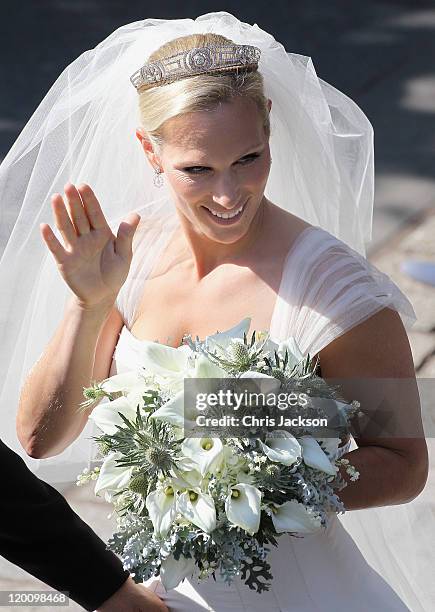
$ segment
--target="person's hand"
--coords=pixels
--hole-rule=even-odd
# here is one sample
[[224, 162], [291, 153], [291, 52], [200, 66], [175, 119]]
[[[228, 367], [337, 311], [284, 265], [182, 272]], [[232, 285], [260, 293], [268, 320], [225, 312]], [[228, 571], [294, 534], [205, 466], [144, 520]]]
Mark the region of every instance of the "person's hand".
[[40, 231], [47, 246], [55, 258], [60, 273], [77, 298], [78, 304], [84, 308], [91, 308], [114, 303], [121, 287], [127, 278], [132, 256], [132, 240], [140, 219], [138, 213], [130, 213], [125, 220], [121, 222], [115, 238], [106, 220], [97, 198], [89, 185], [83, 184], [76, 187], [68, 182], [65, 186], [65, 199], [59, 194], [52, 194], [51, 201], [55, 223], [63, 238], [65, 247], [59, 241], [48, 224], [40, 224]]
[[136, 584], [130, 576], [123, 585], [107, 600], [97, 609], [97, 612], [170, 612], [165, 603], [150, 589], [141, 584]]

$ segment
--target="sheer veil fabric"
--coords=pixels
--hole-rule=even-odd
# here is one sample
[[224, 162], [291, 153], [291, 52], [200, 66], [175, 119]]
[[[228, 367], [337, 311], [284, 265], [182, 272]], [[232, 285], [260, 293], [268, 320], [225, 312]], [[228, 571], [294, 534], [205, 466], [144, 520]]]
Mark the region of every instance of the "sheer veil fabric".
[[[38, 476], [61, 488], [75, 481], [76, 475], [94, 458], [95, 449], [90, 438], [94, 433], [90, 422], [77, 440], [59, 456], [41, 461], [28, 458], [16, 439], [15, 418], [22, 383], [57, 328], [70, 293], [41, 237], [38, 224], [45, 221], [53, 227], [50, 194], [61, 192], [66, 181], [90, 183], [114, 232], [129, 211], [137, 211], [142, 217], [134, 239], [132, 266], [116, 302], [127, 327], [132, 322], [145, 280], [177, 224], [177, 215], [166, 188], [158, 189], [153, 185], [151, 170], [134, 135], [139, 122], [137, 94], [129, 79], [155, 49], [173, 38], [192, 33], [216, 32], [240, 43], [255, 45], [261, 49], [259, 69], [264, 76], [266, 95], [272, 99], [271, 124], [271, 151], [273, 164], [265, 193], [273, 202], [312, 224], [288, 254], [270, 332], [279, 339], [294, 335], [305, 352], [316, 353], [341, 334], [387, 305], [399, 312], [407, 328], [416, 320], [412, 306], [393, 282], [365, 259], [365, 246], [371, 239], [373, 200], [373, 129], [363, 111], [345, 95], [317, 77], [311, 58], [287, 52], [281, 44], [255, 24], [251, 26], [223, 11], [189, 19], [170, 20], [146, 19], [123, 26], [71, 63], [54, 83], [0, 166], [1, 242], [5, 244], [0, 261], [0, 285], [3, 291], [0, 306], [0, 404], [3, 412], [0, 437], [19, 453]], [[435, 560], [429, 541], [435, 529], [428, 521], [429, 508], [414, 502], [405, 506], [346, 513], [343, 523], [369, 560], [414, 611], [434, 609], [435, 593], [429, 594], [429, 569]], [[416, 536], [414, 517], [418, 516], [426, 527]]]

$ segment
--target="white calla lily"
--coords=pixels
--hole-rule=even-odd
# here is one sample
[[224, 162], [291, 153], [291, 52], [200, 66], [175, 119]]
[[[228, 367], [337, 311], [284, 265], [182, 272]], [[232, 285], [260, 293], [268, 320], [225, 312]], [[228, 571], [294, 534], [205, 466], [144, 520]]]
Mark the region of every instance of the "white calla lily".
[[176, 515], [176, 497], [174, 489], [170, 486], [166, 486], [165, 488], [153, 491], [147, 496], [145, 504], [154, 527], [154, 532], [157, 537], [165, 537], [167, 534]]
[[277, 533], [287, 532], [298, 533], [312, 533], [320, 529], [321, 525], [321, 519], [308, 510], [303, 504], [294, 500], [290, 500], [281, 505], [276, 505], [272, 507], [272, 513], [271, 518]]
[[144, 379], [139, 375], [139, 371], [131, 370], [129, 371], [120, 373], [112, 376], [100, 382], [100, 386], [107, 392], [129, 392], [135, 387], [140, 384], [144, 385]]
[[221, 465], [224, 459], [223, 448], [223, 444], [219, 438], [213, 438], [206, 437], [202, 438], [189, 438], [185, 439], [181, 446], [181, 451], [183, 455], [192, 459], [198, 464], [202, 477], [209, 472], [214, 473]]
[[192, 350], [186, 345], [176, 348], [156, 342], [150, 341], [141, 341], [141, 349], [140, 354], [141, 360], [141, 364], [147, 372], [163, 376], [168, 376], [180, 374], [190, 369], [190, 364], [189, 359], [193, 354]]
[[238, 338], [243, 339], [244, 333], [248, 334], [249, 327], [252, 319], [248, 317], [243, 319], [233, 327], [223, 332], [219, 332], [215, 334], [207, 336], [205, 339], [205, 347], [211, 352], [216, 351], [218, 355], [227, 349], [233, 339]]
[[195, 490], [200, 489], [201, 483], [203, 479], [199, 470], [199, 465], [189, 458], [185, 457], [176, 460], [177, 467], [171, 467], [171, 472], [172, 476], [167, 481], [178, 490], [194, 489]]
[[302, 447], [302, 456], [304, 463], [310, 467], [317, 469], [331, 475], [335, 475], [337, 473], [338, 467], [332, 464], [330, 460], [317, 441], [317, 440], [310, 436], [302, 436], [298, 440]]
[[264, 453], [268, 456], [271, 461], [278, 462], [288, 466], [296, 462], [298, 458], [302, 456], [302, 449], [298, 441], [291, 433], [284, 430], [276, 430], [272, 433], [280, 433], [280, 436], [274, 437], [266, 438], [265, 442], [259, 441], [262, 447]]
[[251, 484], [241, 482], [231, 487], [231, 492], [227, 497], [225, 503], [225, 510], [228, 520], [235, 525], [240, 527], [252, 535], [258, 531], [261, 517], [261, 491]]
[[131, 405], [136, 408], [139, 405], [141, 408], [145, 406], [144, 402], [143, 397], [147, 395], [149, 396], [149, 392], [154, 389], [149, 385], [141, 385], [137, 385], [133, 387], [129, 391], [126, 396]]
[[129, 400], [128, 398], [122, 396], [112, 401], [106, 401], [99, 404], [94, 408], [88, 419], [92, 421], [106, 434], [112, 435], [118, 431], [117, 426], [125, 427], [125, 424], [118, 413], [123, 414], [127, 419], [135, 421], [136, 415], [136, 409]]
[[[246, 390], [253, 392], [260, 392], [269, 395], [269, 394], [278, 393], [281, 387], [281, 382], [276, 378], [263, 373], [251, 370], [248, 370], [240, 375], [239, 379], [252, 379], [251, 381], [244, 383]], [[257, 407], [255, 401], [253, 404], [253, 408]]]
[[177, 508], [180, 513], [192, 523], [207, 533], [211, 533], [216, 528], [216, 511], [213, 499], [210, 495], [203, 493], [197, 487], [196, 490], [191, 489], [180, 494], [177, 501]]
[[[210, 360], [206, 355], [200, 354], [196, 360], [195, 365], [194, 372], [192, 376], [196, 378], [215, 378], [219, 379], [228, 377], [228, 373]], [[201, 385], [201, 389], [203, 388]]]
[[102, 490], [116, 492], [126, 487], [128, 484], [132, 475], [133, 467], [120, 467], [116, 464], [116, 460], [122, 458], [121, 453], [114, 452], [116, 453], [109, 453], [106, 458], [101, 467], [94, 491], [97, 496]]
[[162, 561], [160, 568], [160, 579], [166, 591], [176, 588], [181, 581], [186, 577], [193, 574], [195, 567], [195, 563], [193, 558], [188, 559], [181, 554], [177, 561], [172, 554]]
[[180, 390], [167, 402], [150, 414], [150, 418], [159, 419], [181, 428], [192, 429], [196, 426], [196, 418], [200, 413], [195, 406], [187, 405], [186, 406], [184, 390]]

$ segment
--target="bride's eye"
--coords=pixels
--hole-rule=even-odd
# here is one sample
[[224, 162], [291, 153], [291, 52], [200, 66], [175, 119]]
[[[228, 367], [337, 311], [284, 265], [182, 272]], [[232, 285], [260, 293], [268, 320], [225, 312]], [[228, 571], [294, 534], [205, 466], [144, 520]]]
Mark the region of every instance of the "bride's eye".
[[260, 157], [260, 154], [258, 153], [253, 153], [246, 156], [240, 160], [239, 161], [238, 163], [240, 163], [243, 165], [251, 162]]
[[193, 174], [200, 174], [202, 171], [210, 169], [208, 168], [199, 166], [195, 166], [193, 167], [187, 167], [183, 169], [185, 172]]
[[[191, 167], [187, 167], [183, 169], [186, 172], [192, 174], [201, 174], [211, 169], [210, 168], [201, 166], [193, 166]], [[235, 163], [246, 165], [251, 162], [260, 157], [261, 153], [252, 153], [242, 158]]]

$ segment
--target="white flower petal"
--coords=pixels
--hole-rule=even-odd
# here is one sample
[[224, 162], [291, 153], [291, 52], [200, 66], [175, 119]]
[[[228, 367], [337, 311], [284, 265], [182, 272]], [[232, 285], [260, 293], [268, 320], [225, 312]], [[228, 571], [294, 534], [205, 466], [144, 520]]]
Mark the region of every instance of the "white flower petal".
[[110, 453], [106, 458], [101, 467], [98, 479], [97, 479], [94, 491], [96, 495], [104, 490], [116, 492], [126, 487], [128, 484], [131, 477], [133, 468], [129, 467], [118, 467], [115, 460], [122, 458], [121, 453]]
[[216, 511], [213, 500], [210, 495], [195, 491], [197, 496], [195, 500], [191, 500], [187, 491], [179, 495], [177, 508], [181, 513], [186, 518], [192, 523], [207, 533], [211, 533], [216, 528]]
[[302, 447], [302, 457], [305, 464], [311, 467], [319, 470], [331, 475], [335, 475], [338, 469], [337, 466], [333, 465], [316, 440], [309, 436], [303, 436], [298, 440]]
[[[228, 377], [228, 373], [217, 365], [208, 359], [206, 355], [200, 354], [196, 360], [194, 373], [193, 377], [198, 378], [215, 378], [219, 379]], [[203, 390], [203, 385], [201, 385], [201, 390]]]
[[279, 506], [275, 506], [275, 511], [272, 515], [272, 520], [277, 533], [285, 532], [300, 533], [312, 533], [318, 530], [321, 526], [321, 520], [306, 509], [304, 505], [295, 500], [291, 500]]
[[118, 413], [122, 413], [127, 419], [132, 420], [136, 419], [136, 410], [127, 397], [122, 396], [112, 401], [106, 401], [99, 404], [92, 411], [88, 418], [91, 420], [106, 434], [112, 435], [118, 431], [116, 425], [120, 425], [121, 427], [125, 427], [125, 425]]
[[189, 368], [189, 356], [192, 352], [188, 346], [189, 352], [151, 341], [141, 341], [140, 362], [143, 367], [149, 372], [163, 376], [182, 372]]
[[154, 418], [159, 419], [181, 428], [192, 429], [197, 425], [195, 420], [199, 413], [194, 407], [185, 406], [184, 395], [184, 391], [180, 390], [174, 397], [159, 408], [150, 415], [150, 418]]
[[203, 476], [208, 472], [212, 472], [220, 467], [224, 458], [223, 449], [223, 444], [219, 438], [206, 438], [186, 438], [181, 447], [182, 454], [195, 460], [195, 462], [199, 465], [201, 474]]
[[180, 554], [179, 560], [175, 560], [174, 555], [170, 555], [161, 563], [160, 572], [160, 578], [163, 585], [166, 590], [172, 589], [176, 588], [183, 579], [193, 573], [195, 568], [195, 564], [193, 558], [189, 559]]
[[165, 537], [167, 534], [176, 515], [176, 501], [175, 494], [167, 495], [163, 490], [159, 489], [151, 492], [146, 499], [146, 507], [154, 527], [154, 533], [158, 536]]
[[225, 510], [228, 520], [235, 525], [240, 527], [252, 535], [258, 531], [261, 517], [261, 493], [259, 489], [247, 483], [238, 483], [231, 488], [239, 493], [239, 497], [234, 497], [231, 492], [227, 497], [225, 503]]
[[142, 381], [143, 385], [143, 379], [141, 379], [137, 371], [133, 370], [117, 374], [116, 374], [100, 382], [100, 386], [107, 392], [119, 392], [117, 391], [127, 392], [137, 385]]
[[[203, 479], [200, 473], [198, 464], [194, 463], [194, 469], [188, 463], [185, 469], [182, 464], [179, 469], [174, 467], [170, 469], [173, 476], [167, 481], [175, 488], [184, 490], [189, 489], [200, 491], [200, 486]], [[181, 462], [177, 462], [179, 466]]]
[[138, 405], [143, 408], [144, 404], [143, 396], [153, 389], [148, 385], [146, 387], [143, 383], [142, 385], [137, 385], [133, 387], [129, 391], [126, 396], [131, 405], [135, 407]]
[[150, 418], [156, 418], [180, 427], [184, 427], [184, 391], [179, 391], [173, 398], [164, 404], [150, 415]]
[[275, 340], [273, 338], [269, 337], [263, 348], [263, 352], [273, 355], [276, 351], [281, 359], [285, 358], [286, 349], [288, 353], [287, 368], [291, 371], [295, 365], [297, 365], [305, 356], [300, 349], [298, 344], [294, 337], [291, 337], [283, 341]]
[[[244, 382], [247, 391], [256, 392], [260, 392], [267, 394], [278, 393], [281, 387], [281, 382], [277, 378], [255, 371], [249, 370], [240, 374], [240, 379], [254, 379], [245, 383]], [[255, 402], [252, 403], [255, 407]]]
[[276, 437], [266, 438], [265, 443], [260, 441], [263, 451], [267, 455], [271, 461], [279, 462], [285, 465], [291, 465], [296, 462], [297, 458], [302, 455], [302, 450], [298, 441], [291, 433], [284, 430], [274, 430], [280, 433], [280, 437]]
[[249, 326], [250, 328], [251, 318], [247, 317], [231, 328], [223, 332], [219, 332], [213, 335], [207, 336], [205, 339], [205, 346], [209, 351], [217, 350], [219, 354], [222, 349], [226, 349], [231, 344], [231, 340], [235, 338], [239, 338], [243, 339], [244, 333], [248, 334]]

